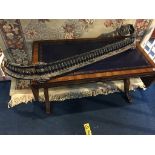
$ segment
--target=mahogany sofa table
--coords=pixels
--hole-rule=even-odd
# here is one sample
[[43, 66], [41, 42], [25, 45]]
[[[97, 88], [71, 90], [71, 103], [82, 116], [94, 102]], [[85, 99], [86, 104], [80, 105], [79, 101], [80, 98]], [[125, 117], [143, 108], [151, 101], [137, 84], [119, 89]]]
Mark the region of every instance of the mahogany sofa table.
[[[66, 75], [59, 77], [54, 78], [49, 80], [42, 83], [35, 81], [31, 81], [31, 87], [34, 97], [36, 101], [39, 100], [39, 89], [42, 88], [44, 89], [46, 113], [51, 113], [52, 109], [51, 104], [49, 100], [49, 94], [48, 90], [49, 88], [58, 86], [83, 83], [98, 82], [98, 81], [119, 80], [123, 80], [124, 82], [124, 89], [125, 95], [129, 102], [131, 102], [131, 98], [129, 93], [130, 79], [131, 78], [142, 77], [146, 77], [150, 76], [151, 77], [155, 76], [155, 65], [154, 63], [140, 46], [137, 42], [136, 49], [131, 49], [125, 52], [103, 60], [104, 61], [97, 62], [93, 64], [75, 71]], [[39, 61], [36, 53], [37, 49], [36, 48], [34, 52], [33, 50], [33, 62], [36, 63]]]

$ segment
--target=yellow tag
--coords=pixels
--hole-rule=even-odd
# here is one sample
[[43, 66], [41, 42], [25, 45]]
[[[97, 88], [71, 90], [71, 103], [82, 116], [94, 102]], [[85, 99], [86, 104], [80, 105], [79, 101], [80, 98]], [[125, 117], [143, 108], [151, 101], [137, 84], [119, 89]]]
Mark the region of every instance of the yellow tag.
[[89, 123], [85, 123], [87, 124], [84, 124], [84, 128], [85, 128], [86, 135], [92, 135], [92, 134]]

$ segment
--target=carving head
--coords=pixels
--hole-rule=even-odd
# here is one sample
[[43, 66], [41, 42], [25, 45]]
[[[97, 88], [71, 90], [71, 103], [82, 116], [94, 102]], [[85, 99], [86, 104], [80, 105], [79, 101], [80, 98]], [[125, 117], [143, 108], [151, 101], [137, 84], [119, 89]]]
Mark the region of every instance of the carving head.
[[134, 34], [135, 30], [132, 24], [126, 24], [128, 25], [123, 25], [115, 30], [115, 31], [108, 33], [104, 33], [97, 37], [100, 38], [108, 38], [112, 37], [112, 38], [121, 36], [122, 37], [127, 37], [133, 35], [134, 37], [135, 32]]
[[128, 25], [123, 25], [119, 28], [117, 30], [120, 36], [129, 36], [133, 34], [134, 34], [135, 30], [132, 24], [126, 24]]

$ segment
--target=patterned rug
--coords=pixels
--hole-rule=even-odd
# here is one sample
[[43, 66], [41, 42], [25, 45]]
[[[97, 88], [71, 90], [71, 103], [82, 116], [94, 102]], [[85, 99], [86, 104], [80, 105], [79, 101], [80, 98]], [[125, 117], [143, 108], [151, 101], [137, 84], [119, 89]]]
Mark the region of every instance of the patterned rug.
[[[50, 101], [63, 101], [68, 99], [72, 99], [85, 97], [101, 95], [101, 94], [105, 95], [116, 92], [123, 91], [124, 91], [124, 84], [122, 80], [118, 81], [100, 82], [93, 83], [89, 83], [76, 85], [70, 85], [57, 87], [51, 88], [49, 90], [49, 97]], [[16, 84], [15, 79], [12, 79], [11, 82], [11, 88], [10, 93], [11, 99], [9, 102], [8, 107], [12, 107], [19, 104], [24, 103], [32, 102], [34, 99], [31, 89], [27, 89], [17, 90], [15, 88]], [[144, 84], [141, 80], [140, 78], [133, 78], [131, 79], [130, 80], [130, 90], [135, 90], [136, 88], [140, 88], [145, 89], [145, 85]], [[43, 93], [43, 89], [40, 89], [39, 95], [40, 93], [39, 101], [44, 102], [45, 100]]]

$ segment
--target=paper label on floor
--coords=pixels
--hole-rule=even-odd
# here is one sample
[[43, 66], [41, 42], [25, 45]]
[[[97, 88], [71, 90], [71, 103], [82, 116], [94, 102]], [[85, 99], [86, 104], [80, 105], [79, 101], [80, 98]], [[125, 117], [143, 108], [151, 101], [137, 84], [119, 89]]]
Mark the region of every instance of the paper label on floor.
[[86, 135], [92, 135], [91, 129], [89, 123], [85, 123], [87, 124], [84, 124], [84, 127]]

